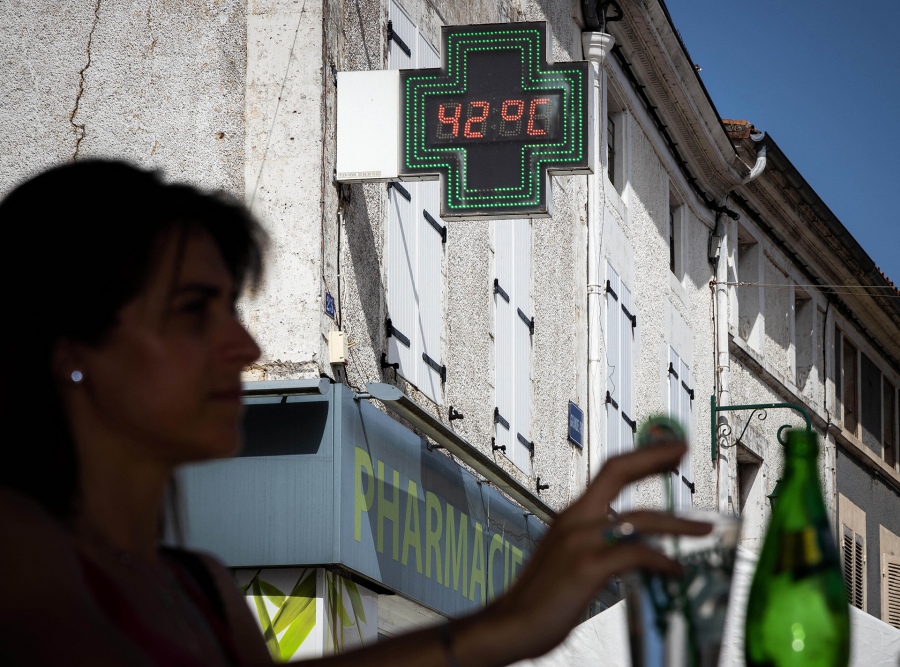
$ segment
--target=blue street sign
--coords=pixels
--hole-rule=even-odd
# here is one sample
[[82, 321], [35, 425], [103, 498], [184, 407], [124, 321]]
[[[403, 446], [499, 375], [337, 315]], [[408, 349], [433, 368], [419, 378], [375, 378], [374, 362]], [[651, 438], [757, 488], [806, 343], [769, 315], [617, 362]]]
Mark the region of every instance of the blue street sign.
[[568, 402], [568, 439], [580, 448], [583, 448], [583, 437], [584, 415], [583, 410], [571, 401]]

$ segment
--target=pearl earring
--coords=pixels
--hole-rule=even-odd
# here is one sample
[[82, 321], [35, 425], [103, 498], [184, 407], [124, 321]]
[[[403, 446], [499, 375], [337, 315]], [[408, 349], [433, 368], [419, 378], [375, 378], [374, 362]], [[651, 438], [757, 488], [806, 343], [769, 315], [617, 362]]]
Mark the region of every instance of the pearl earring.
[[77, 370], [73, 370], [70, 377], [72, 382], [77, 384], [82, 382], [84, 377], [82, 371], [75, 369]]

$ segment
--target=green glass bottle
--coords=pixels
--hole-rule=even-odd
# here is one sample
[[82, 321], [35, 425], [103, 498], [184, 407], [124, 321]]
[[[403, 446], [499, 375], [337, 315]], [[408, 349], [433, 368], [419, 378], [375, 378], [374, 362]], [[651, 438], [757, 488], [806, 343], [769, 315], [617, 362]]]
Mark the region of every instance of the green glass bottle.
[[817, 466], [819, 448], [817, 433], [791, 429], [787, 436], [785, 451], [785, 468], [782, 489], [774, 507], [750, 590], [745, 627], [745, 656], [747, 667], [846, 667], [849, 663], [850, 638], [849, 611], [837, 546], [831, 531], [824, 503]]

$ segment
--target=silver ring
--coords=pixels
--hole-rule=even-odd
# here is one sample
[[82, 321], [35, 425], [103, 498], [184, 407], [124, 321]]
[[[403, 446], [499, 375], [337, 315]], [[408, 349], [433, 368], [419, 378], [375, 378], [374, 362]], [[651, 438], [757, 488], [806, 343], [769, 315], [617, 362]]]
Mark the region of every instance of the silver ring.
[[614, 524], [605, 530], [603, 534], [603, 540], [606, 545], [611, 546], [623, 542], [630, 542], [638, 539], [639, 534], [635, 526], [629, 522], [623, 522]]

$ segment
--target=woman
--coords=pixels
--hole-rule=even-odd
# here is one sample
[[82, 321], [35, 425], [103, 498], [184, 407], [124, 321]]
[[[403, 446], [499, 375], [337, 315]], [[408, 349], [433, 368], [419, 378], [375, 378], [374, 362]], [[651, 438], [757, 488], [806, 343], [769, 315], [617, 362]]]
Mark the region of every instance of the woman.
[[[7, 575], [0, 604], [0, 661], [4, 664], [93, 664], [199, 665], [271, 663], [258, 630], [226, 569], [209, 556], [159, 547], [162, 503], [174, 469], [182, 463], [232, 456], [240, 446], [241, 370], [259, 357], [259, 349], [237, 318], [234, 304], [246, 281], [253, 285], [260, 277], [262, 231], [238, 203], [182, 185], [165, 185], [157, 175], [117, 162], [89, 161], [55, 168], [21, 185], [0, 204], [0, 223], [10, 236], [4, 270], [8, 309], [18, 317], [13, 328], [12, 381], [5, 383], [4, 420], [7, 435], [0, 467], [0, 570]], [[544, 653], [564, 638], [596, 591], [613, 575], [637, 567], [677, 575], [678, 566], [637, 540], [619, 540], [607, 519], [607, 507], [624, 484], [676, 466], [685, 448], [681, 442], [610, 460], [584, 496], [557, 519], [514, 588], [483, 611], [451, 623], [322, 661], [327, 664], [500, 665]], [[637, 532], [703, 534], [709, 527], [653, 512], [637, 512], [623, 518]]]

